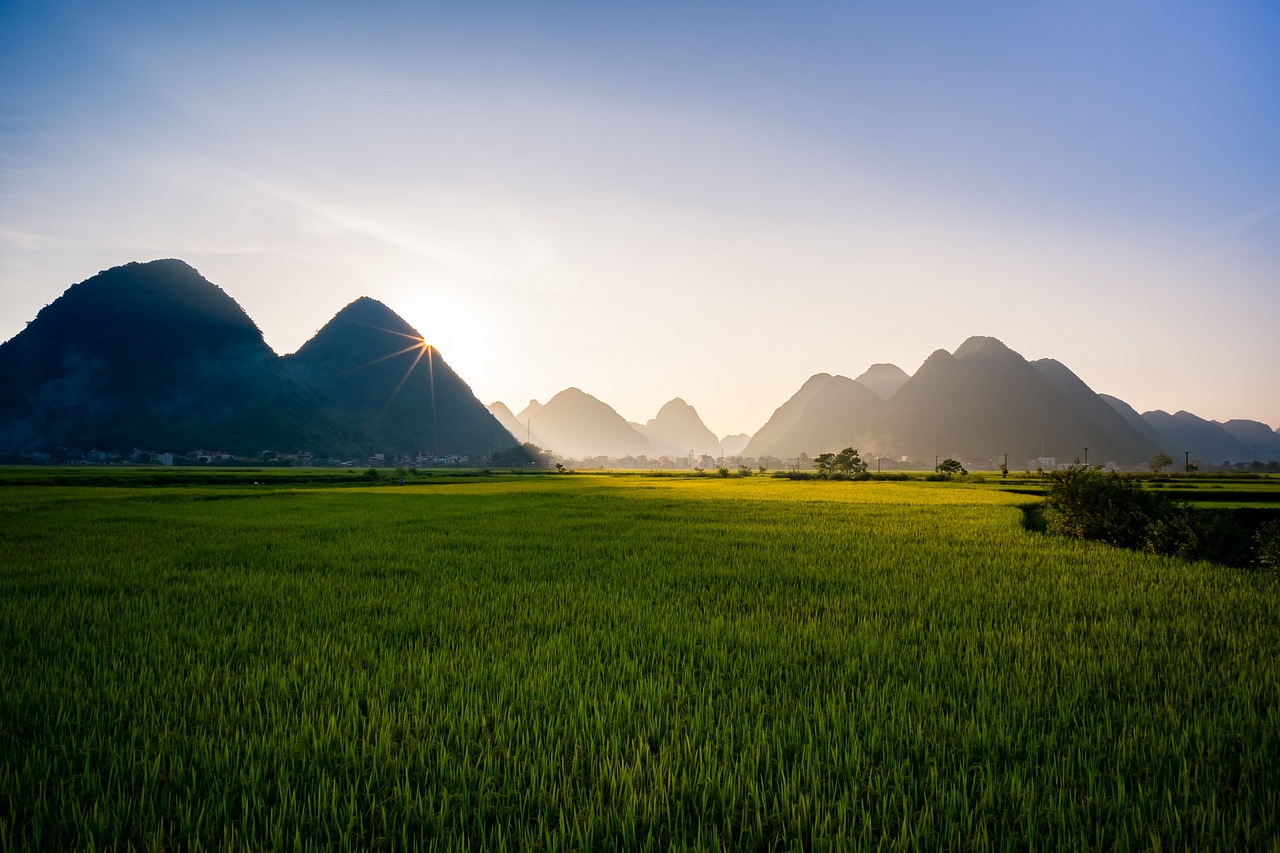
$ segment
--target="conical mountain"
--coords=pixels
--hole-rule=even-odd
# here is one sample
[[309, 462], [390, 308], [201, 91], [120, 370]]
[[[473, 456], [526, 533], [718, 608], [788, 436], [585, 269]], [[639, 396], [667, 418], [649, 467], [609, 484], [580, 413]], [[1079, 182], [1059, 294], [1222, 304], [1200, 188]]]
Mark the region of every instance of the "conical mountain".
[[414, 328], [382, 303], [364, 296], [344, 308], [297, 352], [283, 359], [291, 375], [320, 399], [326, 412], [351, 435], [355, 452], [395, 455], [420, 453], [481, 455], [513, 445], [513, 438], [480, 402], [468, 386]]
[[1132, 461], [1150, 458], [1160, 451], [1159, 444], [1148, 435], [1146, 430], [1136, 429], [1126, 418], [1067, 367], [1057, 360], [1046, 358], [1030, 362], [1036, 369], [1059, 389], [1072, 405], [1095, 425], [1103, 439], [1097, 450], [1113, 461], [1123, 458]]
[[519, 442], [529, 442], [546, 450], [546, 441], [538, 435], [536, 427], [540, 425], [540, 419], [536, 419], [536, 415], [544, 407], [537, 399], [530, 399], [525, 407], [518, 414], [514, 415], [516, 430], [513, 434]]
[[532, 426], [536, 444], [560, 456], [578, 458], [594, 456], [624, 457], [652, 453], [650, 442], [633, 428], [611, 407], [594, 397], [576, 388], [569, 388], [557, 394], [533, 412]]
[[727, 456], [745, 456], [744, 452], [752, 437], [751, 435], [744, 433], [730, 434], [720, 438], [720, 444], [723, 454]]
[[519, 442], [524, 440], [525, 432], [516, 417], [502, 401], [496, 401], [487, 406], [488, 410], [508, 432], [515, 439]]
[[1280, 434], [1267, 425], [1257, 421], [1242, 419], [1231, 419], [1219, 425], [1250, 451], [1250, 460], [1269, 461], [1280, 460]]
[[722, 452], [720, 441], [705, 425], [693, 407], [677, 397], [665, 404], [653, 419], [649, 420], [641, 432], [648, 438], [652, 446], [652, 453], [656, 454], [682, 457], [691, 451], [698, 455], [720, 456]]
[[910, 377], [906, 372], [896, 365], [885, 363], [878, 363], [872, 365], [854, 380], [869, 388], [881, 398], [886, 400], [893, 396]]
[[996, 464], [1005, 453], [1012, 468], [1044, 455], [1067, 461], [1083, 456], [1088, 446], [1090, 459], [1136, 464], [1148, 458], [1144, 444], [1133, 441], [1133, 433], [1120, 437], [1094, 423], [1063, 391], [1021, 356], [993, 337], [972, 337], [951, 355], [944, 350], [936, 351], [885, 405], [867, 442], [869, 450], [929, 461], [934, 455], [950, 456], [974, 465]]
[[1179, 411], [1172, 415], [1161, 409], [1142, 413], [1142, 418], [1160, 435], [1162, 448], [1176, 459], [1189, 457], [1190, 461], [1216, 465], [1224, 461], [1249, 461], [1253, 458], [1250, 450], [1220, 425], [1185, 411]]
[[182, 452], [198, 448], [213, 448], [248, 454], [266, 449], [323, 449], [334, 440], [333, 430], [313, 399], [287, 377], [259, 329], [232, 298], [181, 260], [170, 259], [119, 265], [71, 287], [0, 349], [0, 453], [63, 445], [126, 452], [136, 448]]
[[808, 381], [750, 441], [743, 452], [745, 456], [789, 458], [803, 452], [811, 456], [828, 451], [834, 452], [849, 446], [859, 447], [872, 418], [884, 404], [880, 397], [869, 387], [848, 377], [819, 374]]
[[[742, 452], [744, 456], [761, 457], [768, 455], [785, 457], [791, 444], [788, 435], [800, 420], [807, 405], [833, 378], [831, 374], [819, 373], [810, 377], [793, 396], [775, 410], [767, 422], [755, 432]], [[790, 456], [799, 451], [810, 452], [800, 447], [797, 451], [791, 451]]]

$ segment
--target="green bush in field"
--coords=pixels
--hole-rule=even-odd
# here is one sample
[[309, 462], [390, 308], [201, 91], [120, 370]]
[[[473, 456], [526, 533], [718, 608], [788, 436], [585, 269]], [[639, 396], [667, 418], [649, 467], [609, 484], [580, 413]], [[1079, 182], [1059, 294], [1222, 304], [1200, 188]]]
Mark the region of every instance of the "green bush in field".
[[1121, 547], [1136, 549], [1142, 548], [1147, 542], [1149, 526], [1172, 511], [1174, 505], [1164, 497], [1144, 490], [1138, 480], [1115, 473], [1107, 473], [1081, 464], [1049, 473], [1049, 489], [1045, 499], [1043, 514], [1048, 532], [1075, 538], [1094, 540]]
[[1260, 537], [1228, 510], [1202, 508], [1176, 502], [1161, 494], [1145, 490], [1138, 479], [1077, 465], [1048, 475], [1050, 484], [1042, 511], [1046, 531], [1052, 533], [1191, 560], [1207, 560], [1233, 567], [1247, 567], [1261, 562], [1262, 553], [1255, 554], [1255, 546], [1264, 547], [1265, 534]]
[[1255, 553], [1259, 566], [1274, 573], [1280, 573], [1280, 521], [1273, 521], [1262, 524], [1255, 535]]

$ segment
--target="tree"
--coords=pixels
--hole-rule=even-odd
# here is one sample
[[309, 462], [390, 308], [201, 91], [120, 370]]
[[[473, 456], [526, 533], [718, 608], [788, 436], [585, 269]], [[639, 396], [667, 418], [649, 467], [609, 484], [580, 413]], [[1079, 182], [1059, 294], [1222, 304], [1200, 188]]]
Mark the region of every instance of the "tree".
[[938, 466], [938, 471], [948, 479], [957, 474], [966, 475], [967, 471], [958, 461], [952, 458], [946, 458]]
[[1173, 459], [1165, 452], [1158, 453], [1149, 461], [1148, 466], [1153, 474], [1158, 474], [1165, 468], [1173, 466]]
[[491, 457], [491, 464], [496, 467], [525, 468], [547, 468], [551, 466], [552, 454], [533, 444], [526, 442], [507, 448], [494, 451]]
[[826, 478], [830, 476], [836, 469], [836, 455], [827, 451], [818, 455], [813, 461], [813, 466], [821, 477]]
[[835, 456], [834, 463], [836, 470], [854, 477], [867, 471], [867, 464], [860, 456], [857, 450], [847, 446]]

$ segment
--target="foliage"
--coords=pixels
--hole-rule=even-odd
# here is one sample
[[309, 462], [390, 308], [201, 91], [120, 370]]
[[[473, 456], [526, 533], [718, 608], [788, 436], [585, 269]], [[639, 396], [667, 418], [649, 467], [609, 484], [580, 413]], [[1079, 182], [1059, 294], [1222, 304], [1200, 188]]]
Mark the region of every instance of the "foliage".
[[865, 473], [868, 465], [861, 458], [858, 451], [851, 447], [846, 447], [838, 453], [824, 452], [813, 459], [813, 466], [820, 477], [824, 478], [832, 478], [838, 475], [842, 478], [855, 477]]
[[1147, 543], [1147, 527], [1173, 509], [1168, 499], [1143, 489], [1139, 480], [1114, 473], [1107, 473], [1082, 465], [1073, 465], [1048, 474], [1050, 484], [1043, 510], [1047, 529], [1051, 533], [1077, 538], [1094, 540], [1126, 548], [1142, 548]]
[[1242, 523], [1239, 514], [1223, 509], [1207, 509], [1179, 503], [1160, 493], [1144, 489], [1139, 479], [1076, 465], [1049, 475], [1050, 487], [1042, 510], [1047, 532], [1192, 560], [1208, 560], [1228, 566], [1246, 567], [1259, 561], [1252, 546], [1259, 541], [1250, 526]]
[[847, 475], [854, 476], [866, 472], [868, 465], [861, 458], [858, 451], [851, 447], [846, 447], [837, 454], [835, 460], [835, 466], [837, 470]]
[[1261, 525], [1255, 534], [1255, 554], [1259, 567], [1274, 573], [1280, 573], [1280, 521], [1271, 521]]
[[1231, 511], [1219, 509], [1201, 509], [1177, 504], [1151, 520], [1145, 534], [1145, 549], [1153, 553], [1170, 555], [1188, 559], [1204, 559], [1230, 566], [1248, 567], [1252, 560], [1249, 535], [1234, 521]]
[[938, 472], [942, 474], [948, 479], [956, 475], [966, 475], [967, 471], [960, 462], [950, 457], [943, 460], [938, 465]]
[[767, 478], [603, 478], [568, 475], [376, 487], [3, 488], [0, 500], [0, 849], [895, 849], [1269, 849], [1280, 834], [1280, 737], [1274, 651], [1280, 644], [1280, 586], [1272, 578], [1028, 534], [1016, 522], [1023, 496], [945, 484], [875, 482], [859, 489]]
[[1174, 460], [1166, 452], [1159, 452], [1148, 462], [1148, 466], [1153, 474], [1159, 474], [1165, 469], [1170, 467], [1174, 464]]
[[552, 454], [532, 443], [524, 442], [508, 448], [495, 450], [491, 455], [490, 460], [492, 466], [503, 468], [530, 468], [545, 469], [551, 467], [553, 458]]

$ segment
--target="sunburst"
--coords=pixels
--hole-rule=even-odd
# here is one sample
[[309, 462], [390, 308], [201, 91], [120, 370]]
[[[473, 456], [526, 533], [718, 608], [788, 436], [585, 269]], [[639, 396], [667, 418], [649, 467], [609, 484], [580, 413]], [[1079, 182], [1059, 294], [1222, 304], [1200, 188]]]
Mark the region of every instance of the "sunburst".
[[424, 357], [427, 358], [432, 420], [435, 416], [434, 371], [434, 347], [426, 342], [423, 337], [369, 324], [362, 324], [368, 327], [410, 341], [408, 345], [355, 367], [352, 371], [359, 370], [408, 353], [413, 353], [414, 357], [387, 401], [379, 412], [375, 420], [379, 420], [390, 406]]

